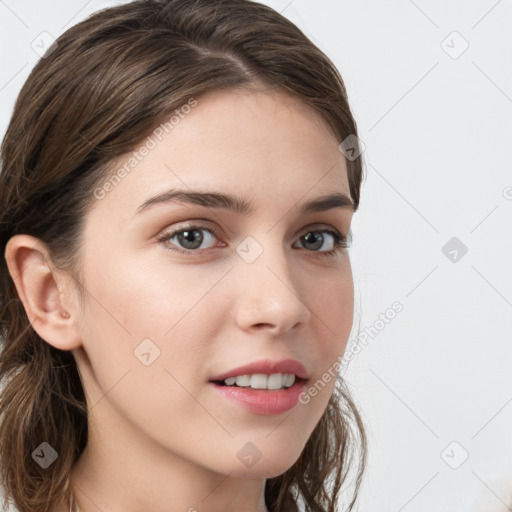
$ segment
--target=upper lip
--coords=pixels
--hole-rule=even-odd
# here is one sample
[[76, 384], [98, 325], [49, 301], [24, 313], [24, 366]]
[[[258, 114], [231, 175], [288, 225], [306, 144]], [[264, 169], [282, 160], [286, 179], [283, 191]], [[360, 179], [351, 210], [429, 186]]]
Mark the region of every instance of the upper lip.
[[308, 373], [304, 365], [298, 361], [293, 359], [285, 359], [278, 361], [273, 361], [269, 359], [263, 359], [245, 365], [234, 368], [220, 374], [214, 376], [209, 380], [214, 381], [222, 381], [230, 377], [233, 377], [250, 374], [264, 374], [268, 375], [280, 373], [294, 374], [299, 378], [306, 380], [308, 377]]

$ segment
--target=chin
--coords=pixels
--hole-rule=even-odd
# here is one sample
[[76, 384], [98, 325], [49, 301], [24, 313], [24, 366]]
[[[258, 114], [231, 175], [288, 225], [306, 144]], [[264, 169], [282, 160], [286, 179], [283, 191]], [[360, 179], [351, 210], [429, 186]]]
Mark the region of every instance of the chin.
[[282, 464], [284, 463], [276, 464], [265, 464], [260, 461], [251, 468], [242, 468], [238, 467], [234, 470], [228, 471], [229, 476], [245, 479], [264, 479], [273, 478], [281, 475], [287, 471], [294, 464]]
[[[292, 446], [288, 445], [282, 449], [272, 446], [268, 446], [258, 451], [252, 447], [246, 447], [246, 451], [237, 456], [236, 463], [227, 470], [233, 476], [244, 478], [271, 478], [279, 476], [289, 470], [295, 463], [301, 454], [302, 448], [299, 446]], [[252, 460], [250, 456], [245, 460], [244, 454], [254, 454]]]

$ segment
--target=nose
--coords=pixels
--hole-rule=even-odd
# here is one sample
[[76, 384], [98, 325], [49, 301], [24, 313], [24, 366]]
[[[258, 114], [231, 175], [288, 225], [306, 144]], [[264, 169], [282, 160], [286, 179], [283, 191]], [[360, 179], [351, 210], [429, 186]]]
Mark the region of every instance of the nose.
[[265, 247], [263, 251], [255, 260], [249, 263], [242, 258], [238, 261], [234, 272], [237, 282], [237, 296], [235, 316], [238, 326], [246, 331], [267, 329], [272, 335], [282, 335], [292, 329], [299, 329], [308, 324], [312, 313], [307, 304], [307, 297], [303, 297], [306, 281], [309, 277], [299, 273], [299, 268], [291, 269], [289, 258], [282, 247], [278, 247], [278, 243], [274, 241], [272, 249], [269, 242]]

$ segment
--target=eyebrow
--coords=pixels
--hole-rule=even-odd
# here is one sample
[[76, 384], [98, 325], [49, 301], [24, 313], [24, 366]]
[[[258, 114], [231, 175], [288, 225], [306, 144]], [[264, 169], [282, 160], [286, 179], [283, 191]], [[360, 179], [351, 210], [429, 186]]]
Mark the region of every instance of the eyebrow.
[[[216, 192], [187, 191], [171, 189], [147, 200], [137, 209], [136, 214], [142, 213], [151, 207], [158, 204], [172, 202], [187, 203], [211, 208], [226, 209], [241, 214], [252, 214], [255, 210], [249, 202], [237, 196]], [[304, 214], [321, 212], [336, 208], [342, 208], [355, 212], [355, 205], [349, 196], [340, 192], [336, 192], [313, 199], [302, 204], [300, 208], [300, 213]]]

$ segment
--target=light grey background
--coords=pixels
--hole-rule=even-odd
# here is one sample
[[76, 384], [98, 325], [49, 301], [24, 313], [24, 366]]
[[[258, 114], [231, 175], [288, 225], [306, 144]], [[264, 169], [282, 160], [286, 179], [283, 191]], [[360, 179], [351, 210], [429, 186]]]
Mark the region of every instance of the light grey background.
[[[512, 171], [510, 149], [512, 130], [512, 4], [510, 0], [449, 1], [355, 1], [268, 0], [264, 1], [296, 23], [336, 64], [344, 78], [363, 142], [367, 176], [362, 189], [361, 209], [353, 218], [354, 240], [351, 253], [356, 290], [356, 313], [361, 315], [361, 330], [371, 334], [344, 374], [364, 415], [370, 442], [369, 466], [361, 494], [359, 511], [394, 512], [446, 511], [501, 512], [512, 509], [512, 240]], [[39, 57], [32, 47], [44, 31], [55, 37], [100, 7], [122, 2], [63, 0], [49, 2], [0, 0], [0, 132], [3, 136], [19, 89]], [[385, 325], [377, 321], [398, 300], [404, 309]], [[358, 331], [354, 326], [349, 346], [353, 346]], [[456, 246], [442, 250], [454, 236]], [[469, 251], [461, 257], [461, 242]]]

